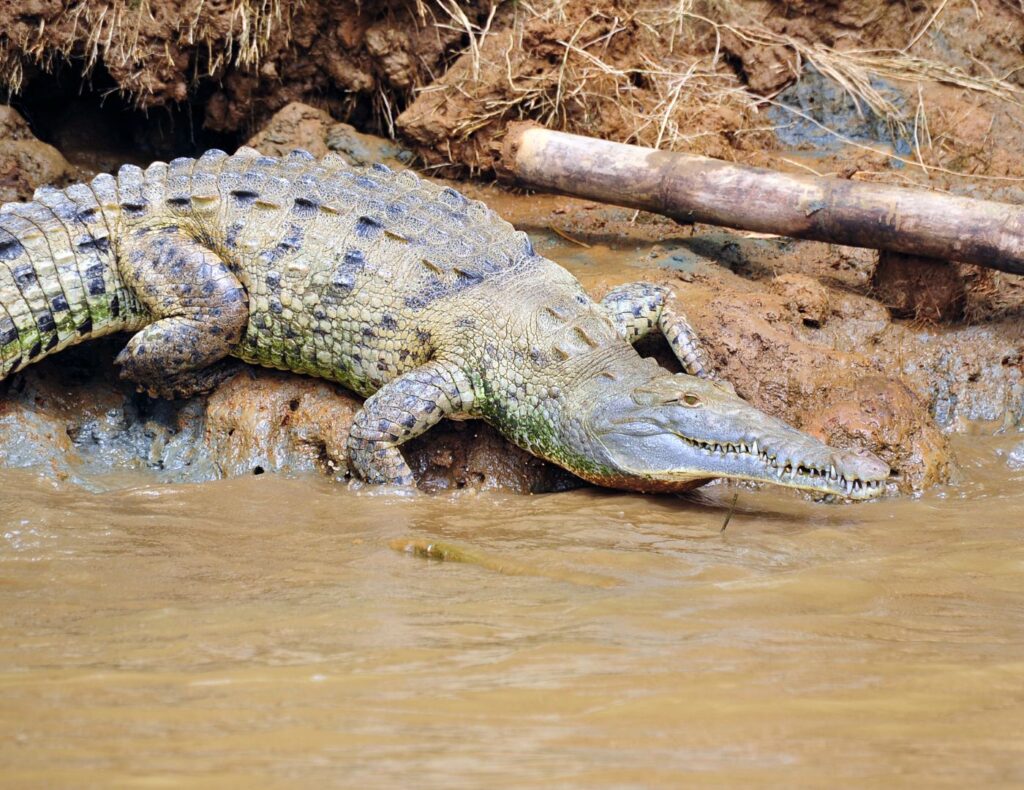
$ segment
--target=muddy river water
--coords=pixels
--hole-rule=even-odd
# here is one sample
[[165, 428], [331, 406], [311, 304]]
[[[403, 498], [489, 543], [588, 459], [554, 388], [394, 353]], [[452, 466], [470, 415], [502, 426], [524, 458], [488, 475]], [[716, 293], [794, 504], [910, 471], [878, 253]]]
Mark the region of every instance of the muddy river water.
[[[145, 475], [103, 478], [101, 494], [22, 470], [0, 470], [0, 758], [5, 786], [161, 786], [170, 779], [187, 786], [652, 786], [760, 782], [823, 786], [835, 782], [1024, 783], [1024, 475], [1005, 462], [1019, 436], [955, 441], [965, 478], [959, 485], [862, 505], [820, 505], [783, 492], [741, 490], [729, 526], [720, 531], [735, 490], [719, 485], [689, 500], [588, 490], [533, 496], [481, 493], [405, 496], [361, 491], [313, 477], [263, 476], [162, 488]], [[472, 561], [438, 561], [395, 549], [440, 543]]]

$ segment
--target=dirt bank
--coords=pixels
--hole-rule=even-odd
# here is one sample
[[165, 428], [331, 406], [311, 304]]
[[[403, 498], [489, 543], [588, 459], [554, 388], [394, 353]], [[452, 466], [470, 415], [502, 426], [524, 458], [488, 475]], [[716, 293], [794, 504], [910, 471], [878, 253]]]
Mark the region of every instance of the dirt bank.
[[[84, 1], [73, 4], [35, 0], [0, 8], [0, 81], [14, 94], [39, 88], [46, 72], [60, 72], [69, 61], [75, 71], [110, 85], [144, 110], [190, 104], [201, 113], [207, 129], [243, 133], [294, 99], [314, 101], [338, 116], [385, 130], [416, 89], [426, 85], [461, 41], [462, 33], [438, 4], [397, 0], [373, 3], [321, 0], [292, 3], [279, 0], [148, 0]], [[458, 14], [474, 24], [483, 12], [484, 3], [461, 3]]]

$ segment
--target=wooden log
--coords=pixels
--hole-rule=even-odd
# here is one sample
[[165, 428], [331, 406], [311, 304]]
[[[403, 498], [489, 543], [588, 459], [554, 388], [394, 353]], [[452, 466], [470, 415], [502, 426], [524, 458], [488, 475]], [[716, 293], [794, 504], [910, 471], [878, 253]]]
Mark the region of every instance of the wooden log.
[[1024, 206], [952, 196], [924, 190], [781, 172], [680, 153], [662, 151], [547, 130], [528, 123], [512, 124], [503, 145], [500, 170], [520, 185], [659, 213], [683, 223], [697, 222], [853, 246], [890, 250], [916, 256], [972, 263], [1024, 275]]

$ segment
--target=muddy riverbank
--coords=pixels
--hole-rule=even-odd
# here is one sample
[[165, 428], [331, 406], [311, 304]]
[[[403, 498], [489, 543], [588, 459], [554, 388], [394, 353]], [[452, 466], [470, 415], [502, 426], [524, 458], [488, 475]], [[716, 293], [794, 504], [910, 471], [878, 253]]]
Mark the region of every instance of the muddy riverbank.
[[[14, 93], [0, 142], [0, 197], [23, 200], [39, 183], [65, 183], [117, 165], [249, 142], [272, 155], [300, 146], [318, 155], [337, 150], [355, 161], [415, 167], [489, 203], [531, 235], [537, 247], [578, 275], [595, 295], [631, 278], [652, 280], [675, 288], [725, 376], [753, 403], [841, 447], [870, 448], [893, 466], [892, 492], [908, 493], [958, 479], [947, 437], [958, 432], [1017, 431], [1024, 416], [1024, 287], [1020, 278], [960, 264], [918, 265], [868, 251], [675, 224], [653, 216], [562, 198], [523, 195], [492, 184], [494, 154], [509, 121], [527, 118], [558, 128], [784, 169], [871, 181], [918, 184], [979, 197], [1024, 201], [1024, 70], [1024, 15], [1000, 0], [947, 3], [936, 13], [924, 4], [745, 3], [644, 5], [569, 0], [544, 9], [487, 3], [281, 4], [270, 2], [99, 4], [86, 0], [71, 13], [47, 3], [11, 10], [0, 46], [0, 76]], [[328, 385], [255, 370], [209, 397], [182, 404], [154, 402], [129, 392], [111, 377], [112, 343], [33, 369], [5, 384], [4, 421], [13, 433], [28, 425], [28, 440], [7, 455], [9, 464], [39, 465], [70, 477], [116, 447], [118, 462], [152, 470], [167, 479], [198, 480], [271, 471], [318, 470], [334, 478], [345, 475], [344, 438], [356, 400]], [[447, 427], [412, 448], [425, 487], [498, 486], [526, 492], [562, 488], [574, 481], [510, 447], [484, 426]]]
[[[483, 200], [532, 236], [536, 249], [570, 269], [595, 296], [630, 280], [649, 280], [673, 288], [707, 344], [716, 366], [750, 402], [839, 447], [870, 449], [894, 469], [890, 492], [910, 493], [957, 479], [957, 463], [947, 444], [950, 433], [1016, 431], [1024, 419], [1023, 290], [1013, 276], [995, 277], [972, 266], [946, 272], [959, 287], [957, 320], [908, 314], [892, 304], [893, 291], [921, 300], [924, 290], [939, 288], [934, 279], [879, 290], [876, 252], [697, 226], [683, 228], [664, 218], [567, 198], [519, 194], [491, 183], [451, 182], [469, 195]], [[8, 380], [3, 407], [8, 436], [27, 435], [6, 454], [8, 464], [44, 467], [65, 478], [78, 478], [78, 471], [125, 465], [153, 470], [161, 479], [198, 481], [238, 475], [317, 470], [337, 480], [346, 478], [345, 436], [359, 400], [334, 385], [256, 369], [225, 384], [210, 396], [179, 404], [152, 400], [119, 384], [109, 362], [122, 338], [51, 359]], [[521, 492], [560, 490], [580, 483], [511, 446], [485, 425], [446, 425], [409, 447], [423, 488], [502, 487]], [[320, 156], [333, 150], [360, 164], [379, 160], [403, 167], [413, 155], [402, 143], [364, 134], [307, 105], [291, 104], [277, 115], [248, 142], [273, 155], [301, 146]], [[647, 350], [671, 368], [671, 356], [655, 344]], [[63, 162], [58, 152], [32, 140], [51, 157]], [[66, 163], [55, 166], [65, 179], [74, 168]]]

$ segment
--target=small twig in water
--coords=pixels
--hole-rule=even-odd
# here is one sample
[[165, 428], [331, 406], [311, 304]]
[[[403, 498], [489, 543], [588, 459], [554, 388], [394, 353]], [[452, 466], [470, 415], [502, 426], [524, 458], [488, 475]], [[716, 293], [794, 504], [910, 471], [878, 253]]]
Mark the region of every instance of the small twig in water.
[[735, 493], [731, 503], [730, 508], [728, 512], [719, 533], [724, 533], [734, 513], [738, 498], [738, 493]]
[[570, 242], [585, 248], [591, 248], [591, 245], [573, 237], [554, 226], [549, 226], [549, 229], [562, 238]]

